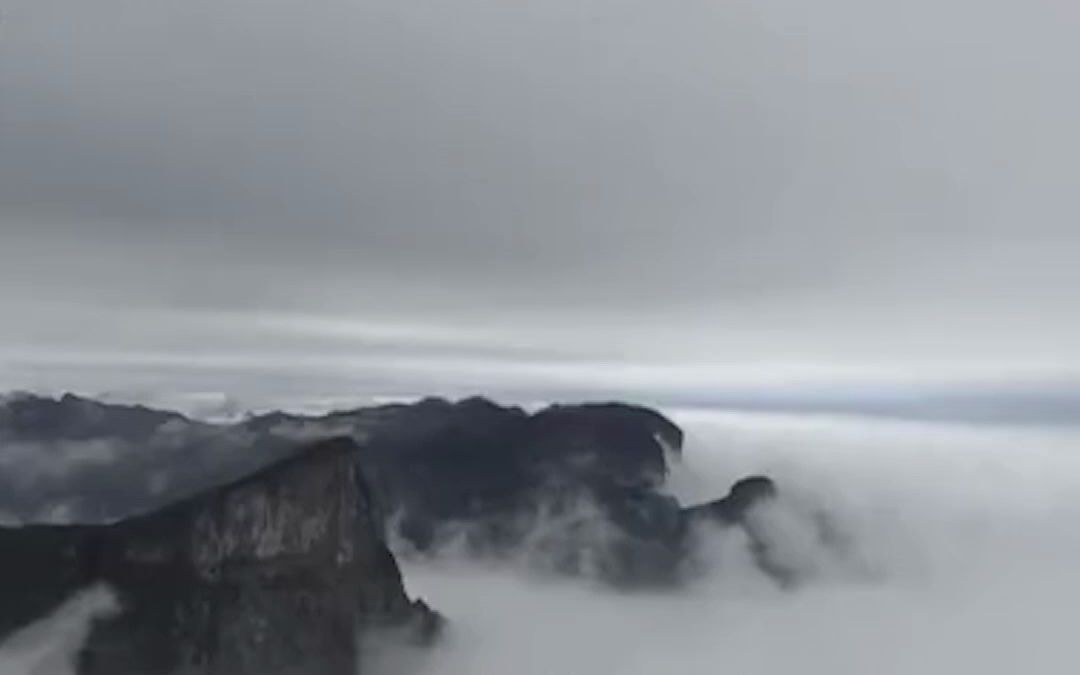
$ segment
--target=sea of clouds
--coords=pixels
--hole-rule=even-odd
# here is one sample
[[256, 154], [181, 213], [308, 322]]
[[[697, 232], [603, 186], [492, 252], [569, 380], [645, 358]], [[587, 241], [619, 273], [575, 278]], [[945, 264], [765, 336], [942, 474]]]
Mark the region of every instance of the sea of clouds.
[[[713, 498], [740, 476], [763, 472], [775, 477], [788, 497], [770, 512], [758, 514], [790, 560], [807, 572], [808, 580], [793, 591], [780, 589], [753, 566], [737, 532], [714, 533], [705, 554], [712, 557], [711, 574], [679, 592], [625, 594], [585, 582], [567, 582], [506, 568], [485, 567], [459, 560], [436, 565], [405, 565], [409, 590], [423, 596], [454, 620], [444, 647], [426, 655], [391, 653], [385, 671], [446, 675], [644, 675], [665, 672], [689, 675], [734, 672], [768, 675], [962, 674], [1011, 675], [1021, 672], [1062, 672], [1080, 661], [1073, 625], [1080, 603], [1080, 520], [1080, 432], [1072, 429], [1017, 428], [914, 424], [866, 418], [684, 412], [675, 416], [690, 433], [685, 458], [670, 480], [673, 492], [690, 501]], [[849, 545], [843, 555], [818, 544], [805, 526], [809, 514], [825, 509]]]
[[[786, 497], [755, 516], [783, 556], [804, 571], [804, 582], [794, 589], [781, 589], [754, 567], [738, 531], [709, 533], [702, 555], [710, 573], [679, 591], [620, 593], [590, 581], [560, 579], [517, 566], [450, 557], [437, 562], [406, 561], [403, 565], [408, 589], [448, 615], [451, 625], [441, 646], [425, 653], [380, 643], [366, 644], [365, 675], [567, 675], [743, 672], [757, 675], [976, 674], [983, 675], [1068, 671], [1080, 658], [1072, 624], [1080, 603], [1080, 519], [1080, 430], [1065, 428], [933, 425], [853, 417], [797, 416], [682, 411], [673, 414], [689, 434], [685, 456], [670, 478], [670, 491], [689, 502], [714, 498], [744, 474], [765, 473], [776, 478]], [[115, 609], [106, 591], [94, 588], [0, 646], [0, 675], [65, 675], [90, 618]], [[823, 547], [807, 525], [820, 512], [827, 513], [841, 546]]]

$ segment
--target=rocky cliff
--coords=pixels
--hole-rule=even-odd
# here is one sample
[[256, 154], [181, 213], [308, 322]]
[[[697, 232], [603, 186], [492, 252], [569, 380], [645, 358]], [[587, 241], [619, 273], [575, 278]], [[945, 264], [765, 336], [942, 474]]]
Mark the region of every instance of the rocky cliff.
[[345, 435], [358, 442], [357, 454], [380, 510], [373, 519], [385, 526], [397, 553], [432, 555], [449, 545], [482, 555], [522, 555], [561, 571], [592, 574], [620, 584], [633, 585], [677, 582], [694, 541], [691, 532], [703, 523], [742, 528], [749, 505], [775, 495], [775, 486], [765, 477], [739, 483], [729, 496], [711, 503], [687, 508], [662, 490], [671, 463], [682, 457], [683, 435], [678, 426], [655, 410], [621, 403], [554, 405], [532, 413], [477, 397], [454, 402], [431, 398], [412, 403], [361, 408], [312, 417], [276, 412], [229, 424], [208, 424], [163, 411], [108, 404], [68, 395], [58, 400], [29, 396], [16, 397], [0, 408], [0, 461], [23, 471], [0, 472], [0, 508], [31, 519], [37, 514], [94, 520], [126, 515], [136, 508], [155, 507], [213, 481], [245, 474], [290, 452], [298, 441]]
[[436, 554], [444, 547], [492, 556], [526, 556], [557, 571], [594, 576], [621, 586], [652, 586], [676, 583], [683, 579], [699, 525], [745, 528], [760, 562], [768, 561], [768, 545], [746, 521], [751, 507], [776, 497], [776, 487], [768, 477], [750, 477], [738, 482], [727, 496], [705, 504], [685, 507], [662, 489], [672, 462], [682, 458], [683, 431], [662, 414], [644, 407], [620, 403], [554, 405], [530, 415], [515, 407], [503, 407], [479, 397], [455, 402], [432, 399], [401, 408], [367, 430], [361, 460], [388, 512], [390, 533], [402, 542], [402, 553]]
[[106, 583], [118, 593], [123, 613], [96, 626], [79, 660], [80, 675], [308, 675], [356, 675], [358, 664], [357, 631], [380, 626], [399, 626], [421, 640], [433, 635], [441, 620], [424, 605], [407, 598], [396, 562], [383, 541], [379, 514], [357, 465], [359, 449], [353, 439], [341, 438], [319, 442], [250, 476], [148, 514], [102, 526], [40, 526], [0, 529], [0, 637], [44, 614], [76, 590], [98, 582]]

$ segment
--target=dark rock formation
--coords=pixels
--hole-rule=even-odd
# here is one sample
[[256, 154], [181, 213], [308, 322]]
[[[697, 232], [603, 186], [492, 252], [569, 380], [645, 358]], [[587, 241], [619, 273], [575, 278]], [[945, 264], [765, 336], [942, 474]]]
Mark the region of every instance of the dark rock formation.
[[741, 527], [747, 535], [750, 543], [750, 552], [758, 568], [782, 586], [791, 586], [796, 582], [799, 572], [778, 558], [766, 535], [750, 516], [751, 510], [777, 498], [778, 492], [776, 485], [770, 478], [763, 476], [752, 476], [740, 480], [734, 484], [727, 495], [720, 499], [683, 509], [681, 515], [688, 537], [692, 537], [701, 526]]
[[403, 626], [419, 639], [432, 636], [441, 621], [425, 604], [407, 599], [396, 562], [383, 541], [371, 494], [357, 466], [358, 446], [350, 438], [323, 441], [253, 475], [147, 515], [104, 526], [37, 526], [0, 530], [0, 637], [48, 612], [77, 589], [103, 581], [118, 593], [124, 612], [96, 626], [79, 662], [82, 675], [137, 673], [141, 675], [354, 675], [357, 671], [357, 630], [379, 626]]
[[692, 522], [710, 522], [718, 524], [737, 525], [745, 521], [746, 515], [752, 507], [777, 497], [778, 492], [774, 482], [770, 478], [763, 476], [752, 476], [740, 480], [733, 485], [728, 495], [720, 499], [691, 507], [683, 510], [683, 517]]
[[[532, 415], [476, 398], [454, 403], [431, 399], [409, 406], [371, 430], [362, 461], [390, 514], [389, 527], [415, 552], [437, 552], [447, 538], [477, 554], [519, 555], [524, 545], [550, 567], [561, 571], [592, 574], [621, 586], [663, 585], [680, 582], [693, 541], [692, 530], [702, 524], [743, 528], [750, 508], [777, 495], [774, 483], [766, 477], [751, 477], [738, 482], [725, 498], [688, 508], [660, 490], [672, 460], [682, 456], [683, 432], [660, 413], [641, 407], [616, 403], [551, 406]], [[756, 531], [748, 529], [757, 556], [766, 561], [767, 546]]]
[[81, 440], [104, 437], [120, 439], [143, 439], [154, 433], [161, 425], [171, 421], [186, 423], [191, 422], [178, 413], [151, 409], [143, 406], [108, 404], [66, 393], [58, 399], [20, 393], [10, 396], [0, 407], [0, 437], [11, 440]]
[[777, 497], [777, 490], [770, 478], [755, 476], [741, 480], [734, 485], [727, 496], [711, 502], [684, 508], [674, 498], [651, 489], [626, 489], [616, 492], [601, 493], [600, 502], [603, 521], [611, 525], [600, 539], [601, 546], [597, 549], [595, 537], [582, 542], [578, 549], [589, 551], [594, 570], [602, 578], [623, 587], [670, 585], [681, 582], [693, 574], [692, 555], [702, 528], [713, 527], [725, 528], [740, 527], [748, 534], [751, 551], [761, 570], [783, 583], [789, 582], [788, 571], [775, 563], [768, 541], [748, 517], [752, 509]]
[[469, 525], [468, 534], [476, 546], [498, 548], [516, 545], [539, 517], [560, 517], [587, 500], [618, 522], [631, 528], [644, 519], [637, 515], [646, 501], [667, 509], [678, 507], [659, 498], [655, 490], [667, 474], [668, 456], [680, 453], [683, 433], [676, 426], [654, 411], [623, 404], [553, 406], [530, 416], [519, 408], [499, 406], [485, 399], [475, 398], [453, 403], [432, 398], [402, 409], [371, 430], [362, 461], [391, 516], [396, 533], [421, 552], [438, 545], [438, 535], [449, 525]]
[[[476, 553], [491, 555], [518, 554], [527, 545], [559, 570], [592, 572], [612, 581], [633, 585], [677, 580], [692, 539], [687, 533], [701, 522], [742, 527], [749, 506], [776, 493], [771, 481], [760, 477], [740, 481], [726, 498], [687, 509], [661, 491], [670, 463], [682, 456], [683, 432], [663, 415], [643, 407], [617, 403], [555, 405], [531, 414], [477, 397], [454, 402], [439, 399], [350, 410], [313, 417], [274, 412], [230, 425], [206, 424], [164, 411], [109, 405], [67, 395], [58, 401], [26, 396], [0, 407], [0, 452], [4, 452], [3, 439], [35, 439], [34, 451], [42, 461], [65, 459], [64, 471], [39, 471], [31, 481], [0, 473], [0, 508], [24, 517], [34, 514], [35, 500], [59, 501], [80, 519], [100, 520], [129, 514], [133, 508], [156, 507], [214, 481], [243, 475], [290, 452], [297, 442], [345, 434], [358, 441], [361, 462], [380, 510], [373, 518], [385, 525], [401, 552], [433, 554], [450, 538]], [[88, 461], [101, 455], [104, 448], [118, 456], [111, 462]]]
[[557, 405], [545, 409], [530, 418], [523, 450], [541, 469], [548, 468], [553, 475], [594, 484], [606, 484], [636, 487], [655, 487], [663, 481], [668, 471], [668, 455], [680, 456], [684, 436], [680, 428], [657, 412], [638, 406], [614, 403], [603, 404]]
[[364, 459], [377, 491], [382, 492], [390, 511], [443, 521], [514, 510], [540, 484], [564, 488], [652, 487], [664, 479], [668, 456], [678, 455], [683, 433], [662, 415], [644, 408], [622, 404], [554, 406], [533, 415], [476, 397], [454, 403], [439, 399], [351, 410], [311, 417], [275, 412], [231, 424], [209, 424], [166, 411], [104, 403], [67, 394], [58, 400], [25, 394], [0, 399], [0, 464], [11, 469], [0, 473], [0, 514], [30, 522], [59, 517], [76, 522], [103, 522], [162, 506], [221, 481], [238, 478], [287, 455], [297, 443], [347, 434], [366, 447]]

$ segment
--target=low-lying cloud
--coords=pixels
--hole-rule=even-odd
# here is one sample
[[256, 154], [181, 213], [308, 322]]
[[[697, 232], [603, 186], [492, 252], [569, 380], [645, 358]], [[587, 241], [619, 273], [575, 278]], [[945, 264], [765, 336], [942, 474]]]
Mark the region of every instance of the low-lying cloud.
[[19, 631], [0, 644], [0, 672], [4, 675], [74, 675], [78, 653], [87, 637], [95, 619], [107, 617], [116, 613], [119, 609], [116, 598], [110, 590], [103, 586], [95, 586], [77, 593], [47, 617]]
[[[697, 556], [708, 572], [679, 590], [619, 592], [588, 578], [567, 579], [508, 561], [477, 561], [464, 554], [403, 562], [407, 586], [451, 619], [444, 642], [432, 651], [416, 650], [383, 640], [365, 643], [364, 675], [566, 675], [746, 672], [758, 675], [882, 673], [886, 675], [1012, 675], [1018, 672], [1063, 672], [1077, 661], [1072, 614], [1080, 601], [1080, 539], [1074, 530], [1080, 510], [1080, 456], [1075, 453], [1080, 434], [1067, 429], [940, 426], [850, 418], [748, 414], [686, 413], [676, 416], [689, 433], [684, 463], [676, 466], [668, 488], [687, 503], [714, 496], [738, 477], [757, 472], [774, 476], [785, 493], [780, 502], [755, 514], [754, 526], [776, 546], [782, 559], [805, 573], [796, 588], [782, 588], [757, 568], [741, 529], [707, 532]], [[7, 675], [68, 675], [72, 656], [94, 616], [114, 609], [107, 592], [94, 588], [0, 646], [0, 671]], [[826, 546], [807, 534], [822, 513], [827, 514], [836, 538]]]
[[[454, 560], [439, 564], [406, 562], [405, 573], [410, 591], [423, 596], [453, 620], [445, 644], [430, 654], [376, 652], [383, 672], [431, 675], [565, 675], [745, 672], [759, 674], [1004, 674], [1063, 671], [1077, 660], [1071, 615], [1080, 598], [1075, 569], [1080, 560], [1080, 540], [1075, 533], [1080, 475], [1075, 449], [1080, 435], [1070, 431], [936, 426], [836, 418], [751, 415], [687, 414], [679, 420], [691, 431], [686, 463], [673, 475], [672, 490], [691, 501], [713, 495], [739, 476], [762, 472], [774, 475], [788, 494], [778, 510], [758, 515], [791, 562], [813, 572], [796, 590], [783, 590], [755, 567], [738, 530], [713, 533], [701, 553], [710, 563], [708, 575], [678, 592], [618, 593], [589, 581], [566, 581], [519, 568]], [[803, 520], [821, 508], [830, 515], [847, 548], [839, 556], [807, 538]]]

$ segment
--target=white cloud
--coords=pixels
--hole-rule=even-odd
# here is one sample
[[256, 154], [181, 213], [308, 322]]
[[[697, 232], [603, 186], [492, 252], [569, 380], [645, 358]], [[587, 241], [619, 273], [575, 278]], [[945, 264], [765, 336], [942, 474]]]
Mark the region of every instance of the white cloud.
[[[691, 433], [685, 464], [673, 488], [690, 498], [714, 496], [739, 476], [762, 471], [774, 475], [796, 507], [824, 506], [851, 538], [856, 559], [829, 561], [786, 525], [772, 531], [803, 564], [812, 563], [820, 572], [813, 581], [793, 591], [782, 591], [756, 571], [734, 532], [713, 540], [713, 574], [682, 592], [621, 594], [585, 583], [558, 581], [512, 569], [462, 565], [406, 565], [408, 587], [451, 616], [448, 644], [426, 657], [418, 672], [444, 675], [565, 674], [569, 675], [744, 672], [766, 675], [808, 674], [857, 675], [872, 672], [894, 675], [1008, 675], [1032, 669], [1058, 673], [1076, 661], [1071, 615], [1080, 595], [1075, 569], [1080, 560], [1080, 542], [1075, 533], [1080, 485], [1079, 433], [1061, 431], [988, 429], [774, 415], [694, 415], [680, 417]], [[802, 518], [797, 509], [784, 518]]]
[[83, 590], [67, 600], [51, 614], [9, 636], [0, 645], [0, 671], [7, 675], [76, 675], [75, 659], [92, 626], [93, 620], [115, 614], [120, 609], [114, 594], [106, 587], [99, 586]]

